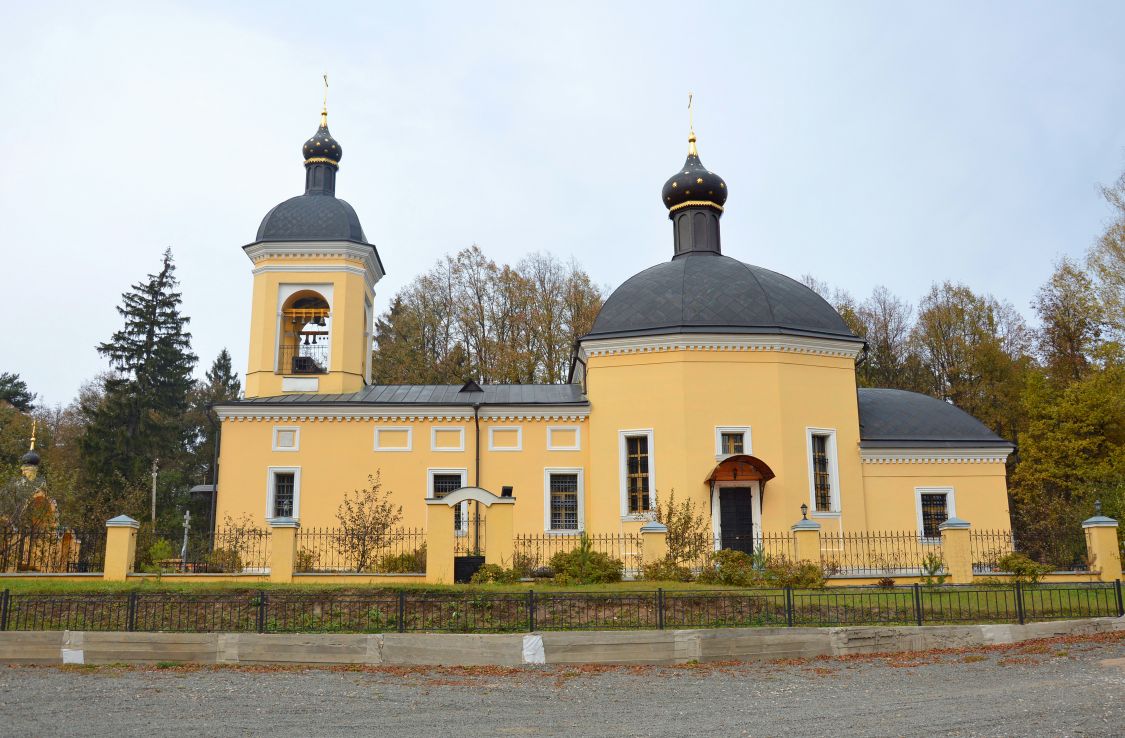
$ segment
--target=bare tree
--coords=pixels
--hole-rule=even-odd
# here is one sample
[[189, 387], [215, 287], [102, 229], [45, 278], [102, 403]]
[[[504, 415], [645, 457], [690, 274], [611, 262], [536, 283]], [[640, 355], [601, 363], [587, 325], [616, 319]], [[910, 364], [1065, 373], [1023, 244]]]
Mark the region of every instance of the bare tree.
[[377, 471], [374, 475], [368, 475], [368, 487], [346, 494], [336, 513], [341, 533], [336, 540], [336, 545], [341, 554], [355, 563], [356, 571], [361, 572], [369, 570], [376, 564], [379, 553], [387, 550], [402, 538], [401, 532], [396, 529], [402, 518], [402, 506], [395, 506], [388, 498], [390, 494], [382, 489], [381, 473]]

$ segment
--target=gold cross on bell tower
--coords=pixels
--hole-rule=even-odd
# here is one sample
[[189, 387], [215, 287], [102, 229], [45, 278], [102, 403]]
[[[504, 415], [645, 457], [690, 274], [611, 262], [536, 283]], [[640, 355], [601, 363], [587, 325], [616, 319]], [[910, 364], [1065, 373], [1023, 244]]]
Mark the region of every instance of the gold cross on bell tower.
[[696, 146], [696, 136], [694, 132], [693, 111], [693, 93], [689, 92], [688, 101], [689, 125], [689, 156], [698, 156], [698, 152]]

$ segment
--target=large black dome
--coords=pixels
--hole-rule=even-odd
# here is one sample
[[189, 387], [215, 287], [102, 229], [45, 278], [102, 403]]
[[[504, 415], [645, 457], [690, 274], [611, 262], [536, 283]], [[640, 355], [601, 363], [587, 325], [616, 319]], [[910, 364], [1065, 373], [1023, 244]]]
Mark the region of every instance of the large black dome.
[[713, 252], [694, 252], [652, 267], [632, 277], [611, 294], [602, 307], [586, 339], [683, 333], [783, 334], [812, 337], [859, 340], [831, 305], [810, 288], [784, 275]]
[[308, 193], [288, 199], [276, 206], [266, 214], [257, 232], [257, 241], [320, 241], [343, 240], [367, 243], [361, 224], [355, 211], [349, 203], [336, 197]]

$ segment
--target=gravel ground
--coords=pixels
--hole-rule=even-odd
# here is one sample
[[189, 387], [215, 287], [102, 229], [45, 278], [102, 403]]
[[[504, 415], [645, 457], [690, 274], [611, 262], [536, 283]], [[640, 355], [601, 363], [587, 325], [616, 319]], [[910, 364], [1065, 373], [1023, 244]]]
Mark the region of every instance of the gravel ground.
[[874, 657], [752, 664], [690, 665], [678, 667], [306, 669], [179, 667], [0, 667], [0, 733], [8, 735], [222, 736], [248, 734], [288, 736], [364, 734], [402, 736], [581, 735], [585, 736], [780, 735], [1052, 735], [1125, 735], [1125, 632], [1105, 636], [1053, 639], [1008, 647]]

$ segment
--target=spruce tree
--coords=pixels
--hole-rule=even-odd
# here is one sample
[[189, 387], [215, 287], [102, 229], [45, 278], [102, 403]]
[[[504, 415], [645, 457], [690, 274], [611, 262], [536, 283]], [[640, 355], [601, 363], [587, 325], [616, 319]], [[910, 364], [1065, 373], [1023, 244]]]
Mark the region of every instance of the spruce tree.
[[234, 372], [230, 353], [224, 347], [218, 355], [205, 375], [204, 379], [196, 383], [192, 398], [191, 424], [193, 435], [193, 448], [192, 481], [198, 483], [215, 483], [215, 455], [217, 436], [217, 421], [211, 409], [213, 405], [237, 400], [241, 393], [241, 383], [238, 374]]
[[188, 429], [185, 416], [188, 410], [193, 371], [197, 358], [191, 351], [191, 334], [185, 329], [190, 319], [180, 314], [181, 299], [171, 249], [164, 251], [160, 270], [124, 293], [118, 311], [125, 324], [106, 342], [97, 347], [98, 352], [109, 360], [111, 372], [104, 380], [104, 395], [96, 406], [85, 408], [91, 420], [83, 437], [82, 446], [87, 482], [102, 483], [138, 483], [146, 479], [153, 459], [159, 459], [164, 487], [172, 487], [183, 482], [183, 466]]

